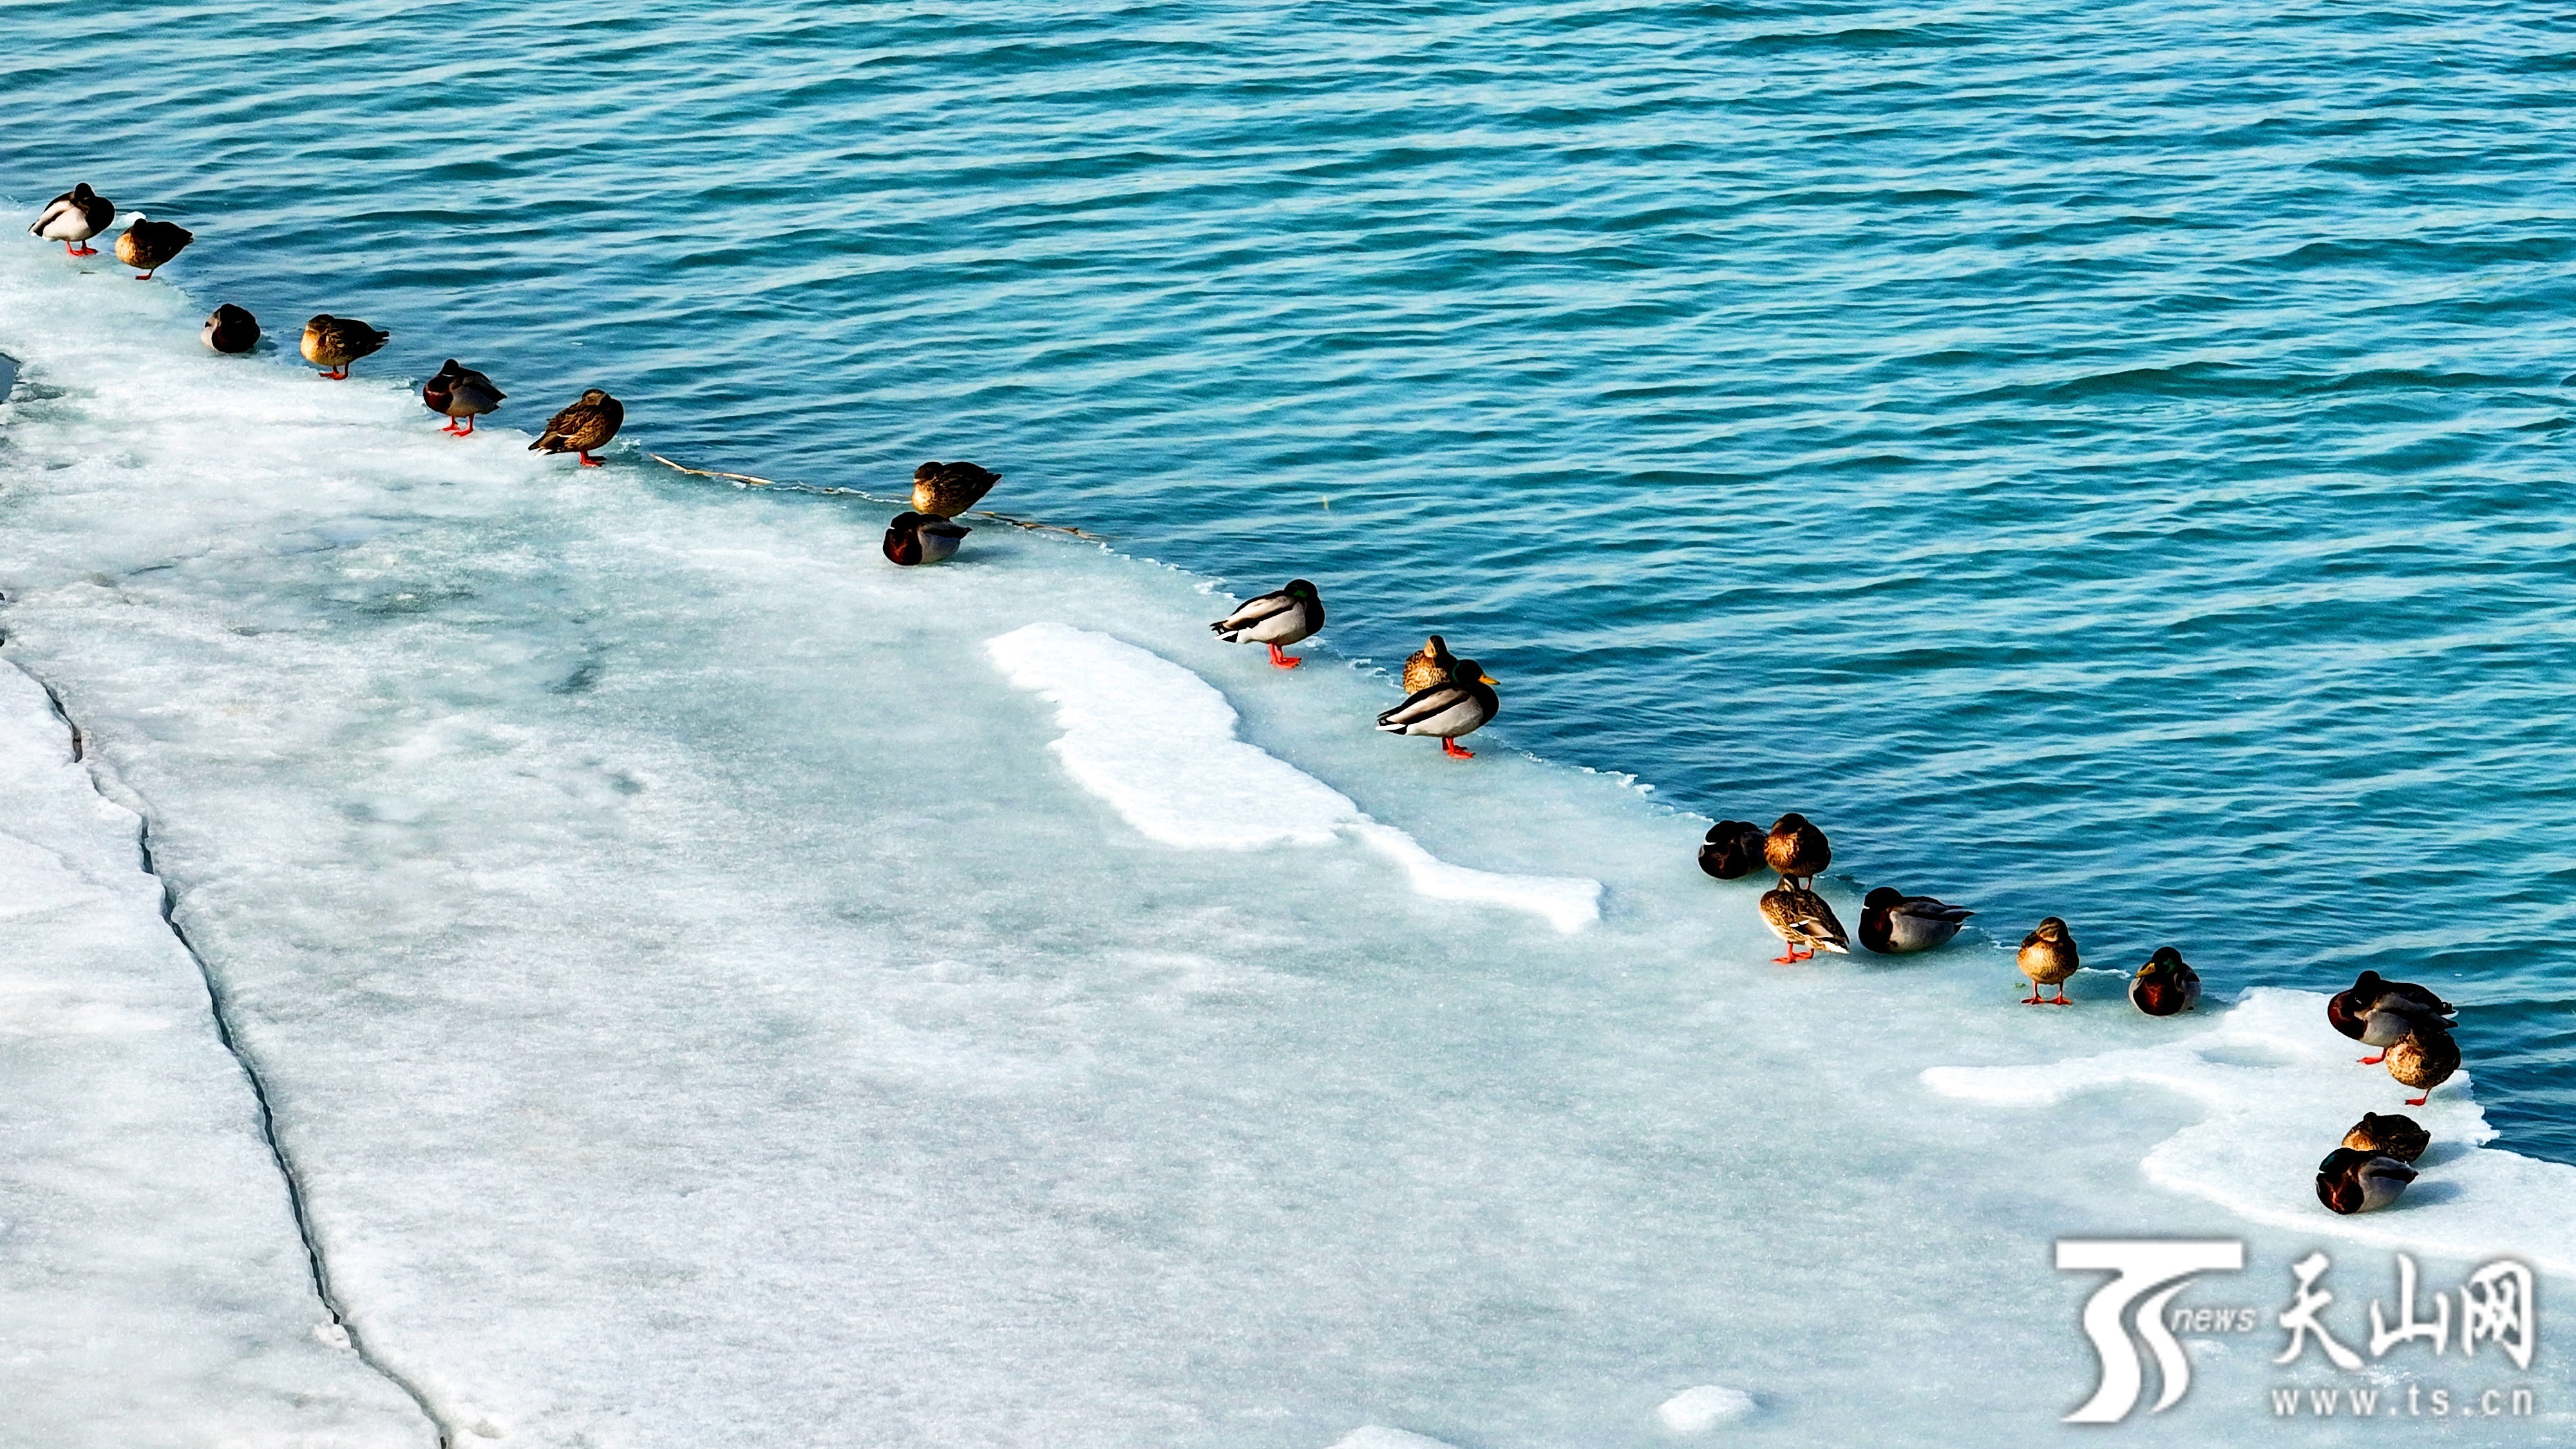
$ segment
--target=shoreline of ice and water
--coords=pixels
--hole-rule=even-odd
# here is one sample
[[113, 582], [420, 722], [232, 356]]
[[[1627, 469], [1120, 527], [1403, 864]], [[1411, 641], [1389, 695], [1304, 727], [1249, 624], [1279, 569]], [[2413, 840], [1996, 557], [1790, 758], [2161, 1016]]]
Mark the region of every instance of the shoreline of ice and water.
[[[2056, 1417], [1873, 1369], [1939, 1352], [1961, 1311], [2055, 1232], [2240, 1232], [2271, 1250], [2322, 1238], [2457, 1259], [2507, 1242], [2562, 1275], [2576, 1258], [2534, 1213], [2576, 1172], [2496, 1150], [2464, 1084], [2436, 1096], [2437, 1160], [2400, 1210], [2351, 1221], [2297, 1208], [2324, 1124], [2392, 1084], [2331, 1056], [2307, 993], [2259, 992], [2198, 1022], [2148, 1022], [2089, 972], [2069, 1014], [2010, 1007], [2008, 954], [1964, 945], [1928, 958], [1774, 970], [1748, 887], [1709, 883], [1690, 860], [1699, 825], [1626, 783], [1489, 747], [1472, 768], [1366, 729], [1383, 676], [1319, 662], [1289, 677], [1204, 638], [1210, 584], [1108, 552], [979, 534], [957, 565], [899, 574], [873, 557], [875, 518], [620, 469], [547, 470], [513, 443], [439, 439], [398, 386], [318, 383], [196, 351], [184, 297], [51, 274], [19, 249], [0, 259], [0, 343], [30, 370], [9, 417], [8, 658], [60, 692], [111, 776], [152, 812], [177, 912], [233, 994], [353, 1321], [450, 1421], [517, 1438], [787, 1435], [863, 1413], [897, 1439], [964, 1423], [1077, 1443], [1153, 1437], [1310, 1445], [1397, 1421], [1448, 1442], [1560, 1442], [1605, 1424], [1641, 1443], [1688, 1423], [1786, 1443], [1884, 1423], [2008, 1426]], [[1995, 1323], [1994, 1339], [2073, 1401], [2090, 1362], [2063, 1325]], [[131, 945], [165, 991], [187, 985], [166, 934]], [[234, 1235], [291, 1268], [292, 1223]], [[1301, 847], [1351, 835], [1393, 857]]]

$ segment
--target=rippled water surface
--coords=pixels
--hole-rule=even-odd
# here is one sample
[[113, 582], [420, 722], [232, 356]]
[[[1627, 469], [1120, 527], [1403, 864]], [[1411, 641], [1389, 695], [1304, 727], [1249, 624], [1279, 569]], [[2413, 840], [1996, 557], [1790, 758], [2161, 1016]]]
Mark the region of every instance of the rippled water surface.
[[2518, 6], [1605, 4], [726, 7], [380, 4], [9, 6], [0, 190], [20, 211], [78, 180], [199, 236], [168, 280], [251, 308], [278, 334], [317, 310], [364, 317], [396, 337], [363, 371], [424, 376], [452, 354], [497, 376], [522, 427], [590, 384], [628, 400], [632, 443], [717, 468], [893, 492], [921, 458], [971, 456], [1009, 475], [997, 502], [1253, 590], [1301, 573], [1323, 586], [1340, 651], [1392, 661], [1437, 628], [1506, 681], [1499, 738], [1561, 761], [1640, 774], [1677, 806], [1758, 819], [1801, 808], [1834, 833], [1838, 869], [1970, 902], [1999, 936], [2060, 913], [2103, 965], [2176, 942], [2223, 993], [2245, 983], [2342, 984], [2361, 966], [2430, 981], [2463, 1004], [2463, 1041], [2508, 1146], [2576, 1161], [2569, 954], [2570, 510], [2562, 480], [2576, 211], [2569, 142], [2576, 19]]

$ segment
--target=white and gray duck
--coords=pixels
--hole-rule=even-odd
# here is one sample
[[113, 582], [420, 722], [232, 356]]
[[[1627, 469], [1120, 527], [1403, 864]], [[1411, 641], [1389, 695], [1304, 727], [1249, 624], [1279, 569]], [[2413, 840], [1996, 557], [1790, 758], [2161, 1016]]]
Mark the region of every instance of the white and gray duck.
[[890, 521], [882, 546], [884, 555], [893, 564], [909, 567], [943, 562], [956, 554], [963, 540], [973, 529], [947, 518], [907, 510]]
[[1224, 642], [1268, 645], [1271, 663], [1278, 668], [1295, 668], [1304, 661], [1282, 653], [1282, 646], [1297, 643], [1321, 631], [1326, 614], [1315, 585], [1305, 579], [1295, 579], [1281, 589], [1249, 600], [1227, 617], [1210, 624], [1211, 630]]
[[1877, 887], [1865, 896], [1858, 937], [1865, 948], [1878, 954], [1904, 954], [1932, 950], [1951, 941], [1974, 911], [1947, 904], [1929, 896], [1909, 896], [1891, 887]]
[[440, 431], [458, 436], [471, 436], [477, 416], [495, 411], [506, 396], [488, 376], [475, 369], [463, 367], [455, 358], [446, 359], [440, 371], [423, 386], [422, 399], [427, 409], [446, 417], [449, 421]]
[[1483, 727], [1499, 713], [1499, 701], [1493, 687], [1496, 683], [1475, 660], [1459, 660], [1448, 682], [1420, 690], [1377, 718], [1376, 729], [1386, 733], [1440, 738], [1444, 752], [1453, 758], [1472, 759], [1474, 754], [1458, 746], [1457, 739]]
[[111, 201], [96, 194], [88, 183], [84, 182], [49, 202], [29, 229], [31, 233], [45, 240], [63, 242], [70, 257], [96, 256], [98, 250], [85, 244], [89, 239], [103, 233], [113, 221], [117, 211]]
[[227, 302], [218, 306], [201, 327], [201, 339], [210, 349], [222, 354], [237, 355], [250, 352], [258, 343], [261, 333], [256, 317], [246, 309]]

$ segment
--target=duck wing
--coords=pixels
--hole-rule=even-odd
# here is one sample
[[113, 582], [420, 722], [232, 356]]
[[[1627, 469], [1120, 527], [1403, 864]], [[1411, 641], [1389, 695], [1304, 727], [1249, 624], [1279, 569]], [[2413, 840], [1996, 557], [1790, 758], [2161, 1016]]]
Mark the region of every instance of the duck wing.
[[1949, 905], [1929, 896], [1917, 896], [1904, 899], [1891, 908], [1891, 912], [1924, 921], [1950, 923], [1962, 922], [1976, 914], [1973, 910]]

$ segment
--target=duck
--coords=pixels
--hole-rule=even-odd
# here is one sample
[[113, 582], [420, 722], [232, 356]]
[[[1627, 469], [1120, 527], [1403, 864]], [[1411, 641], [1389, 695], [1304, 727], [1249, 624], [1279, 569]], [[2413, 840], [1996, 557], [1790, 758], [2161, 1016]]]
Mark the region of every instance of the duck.
[[1908, 896], [1893, 888], [1881, 886], [1870, 891], [1864, 899], [1859, 931], [1863, 947], [1878, 954], [1903, 954], [1931, 950], [1952, 940], [1974, 911], [1946, 904], [1930, 896]]
[[974, 507], [1001, 480], [1001, 476], [969, 461], [940, 462], [935, 460], [921, 464], [914, 475], [913, 498], [915, 511], [934, 517], [952, 518]]
[[912, 566], [942, 562], [955, 554], [964, 538], [973, 529], [944, 518], [908, 511], [897, 515], [891, 522], [884, 537], [883, 552], [888, 560], [900, 566]]
[[251, 351], [259, 340], [261, 333], [255, 316], [245, 308], [228, 303], [218, 306], [201, 327], [201, 338], [210, 349], [223, 354], [242, 354]]
[[1778, 965], [1813, 959], [1818, 948], [1848, 955], [1848, 937], [1829, 904], [1820, 894], [1784, 878], [1781, 883], [1761, 896], [1760, 909], [1766, 925], [1783, 940], [1787, 953], [1773, 961]]
[[2404, 1106], [2426, 1105], [2430, 1091], [2449, 1079], [2461, 1066], [2461, 1053], [2451, 1032], [2445, 1028], [2419, 1027], [2390, 1045], [2384, 1054], [2388, 1072], [2402, 1085], [2417, 1089], [2419, 1095], [2405, 1100]]
[[1322, 630], [1326, 615], [1315, 585], [1304, 579], [1294, 579], [1279, 590], [1251, 599], [1225, 618], [1208, 626], [1224, 642], [1260, 643], [1269, 646], [1271, 664], [1282, 669], [1299, 667], [1303, 660], [1282, 653], [1282, 645], [1297, 643]]
[[88, 183], [83, 182], [49, 202], [28, 230], [42, 239], [63, 242], [70, 257], [96, 256], [98, 250], [85, 244], [89, 239], [104, 232], [114, 219], [116, 210], [112, 202], [96, 194]]
[[303, 357], [322, 371], [321, 376], [333, 380], [343, 380], [348, 377], [350, 364], [381, 349], [391, 335], [362, 321], [318, 314], [309, 320], [301, 340], [300, 350]]
[[2201, 995], [2201, 982], [2197, 973], [2181, 956], [2176, 947], [2167, 946], [2156, 949], [2148, 962], [2138, 969], [2129, 985], [2129, 1000], [2144, 1014], [2159, 1017], [2175, 1015], [2195, 1009]]
[[2360, 1149], [2339, 1146], [2320, 1162], [2315, 1188], [2320, 1201], [2333, 1212], [2345, 1216], [2393, 1205], [2417, 1176], [2417, 1170], [2402, 1160]]
[[422, 397], [426, 408], [449, 418], [441, 432], [470, 437], [474, 429], [474, 417], [496, 410], [506, 396], [488, 376], [477, 370], [464, 367], [451, 357], [423, 388]]
[[[2022, 1004], [2073, 1005], [2063, 990], [2063, 984], [2078, 971], [2080, 963], [2077, 942], [2062, 919], [2052, 916], [2042, 920], [2021, 942], [2017, 957], [2018, 968], [2033, 982], [2033, 993]], [[2044, 986], [2056, 986], [2055, 999], [2043, 1001], [2039, 989]]]
[[2359, 1064], [2378, 1064], [2384, 1059], [2385, 1049], [2419, 1024], [2446, 1030], [2456, 1009], [2430, 990], [2414, 983], [2386, 981], [2371, 971], [2362, 971], [2351, 988], [2328, 999], [2328, 1022], [2347, 1037], [2384, 1050], [2379, 1054], [2358, 1058]]
[[1440, 634], [1431, 634], [1423, 648], [1407, 658], [1402, 669], [1401, 683], [1407, 695], [1440, 683], [1449, 678], [1457, 661]]
[[1706, 834], [1698, 856], [1700, 866], [1706, 874], [1721, 880], [1732, 880], [1746, 877], [1761, 867], [1764, 861], [1765, 832], [1752, 822], [1729, 820], [1714, 824]]
[[608, 443], [622, 427], [624, 412], [622, 403], [603, 390], [595, 388], [586, 390], [577, 401], [552, 415], [540, 437], [529, 445], [529, 450], [553, 454], [571, 451], [578, 455], [580, 466], [602, 466], [590, 454]]
[[2343, 1138], [2341, 1146], [2412, 1163], [2430, 1146], [2431, 1134], [2411, 1117], [2400, 1114], [2365, 1113]]
[[1454, 758], [1469, 759], [1474, 755], [1458, 746], [1457, 738], [1480, 729], [1499, 713], [1499, 699], [1492, 687], [1497, 683], [1473, 660], [1459, 660], [1448, 681], [1416, 692], [1400, 704], [1378, 716], [1376, 728], [1382, 732], [1441, 738], [1444, 753]]
[[139, 270], [138, 281], [149, 281], [158, 268], [175, 258], [193, 239], [193, 233], [175, 224], [153, 221], [138, 212], [116, 243], [114, 252], [121, 263]]
[[1800, 814], [1793, 812], [1779, 817], [1768, 834], [1764, 852], [1766, 864], [1785, 881], [1795, 881], [1811, 887], [1815, 877], [1830, 865], [1831, 851], [1827, 836]]

